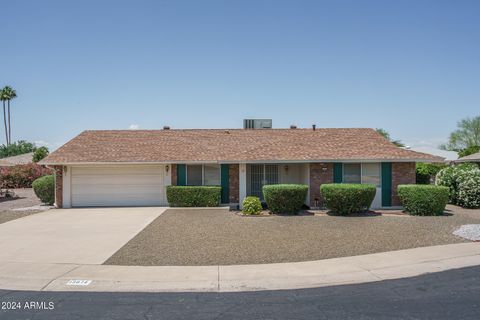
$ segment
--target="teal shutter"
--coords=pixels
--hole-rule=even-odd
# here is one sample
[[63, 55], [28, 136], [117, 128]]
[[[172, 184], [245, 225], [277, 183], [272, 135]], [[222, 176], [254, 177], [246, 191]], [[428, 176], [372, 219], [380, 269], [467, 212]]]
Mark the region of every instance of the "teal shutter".
[[229, 165], [227, 164], [221, 164], [221, 202], [224, 203], [229, 203]]
[[383, 207], [387, 207], [391, 206], [392, 200], [392, 164], [388, 162], [381, 164], [381, 175], [382, 197], [382, 205]]
[[186, 186], [186, 165], [184, 164], [178, 164], [177, 167], [177, 185], [180, 186]]
[[343, 181], [343, 164], [341, 163], [334, 163], [334, 171], [333, 173], [334, 183], [342, 183]]

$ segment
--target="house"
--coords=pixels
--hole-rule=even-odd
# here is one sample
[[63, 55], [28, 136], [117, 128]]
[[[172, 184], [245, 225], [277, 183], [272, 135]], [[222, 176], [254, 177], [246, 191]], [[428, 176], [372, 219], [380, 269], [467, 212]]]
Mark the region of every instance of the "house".
[[56, 173], [56, 206], [61, 207], [106, 206], [145, 206], [168, 205], [165, 190], [167, 185], [220, 185], [222, 189], [222, 204], [238, 205], [248, 195], [263, 197], [261, 192], [263, 184], [292, 183], [308, 184], [309, 188], [307, 204], [313, 207], [321, 207], [320, 185], [324, 183], [369, 183], [377, 185], [377, 193], [372, 207], [388, 207], [400, 205], [396, 190], [399, 184], [415, 183], [415, 162], [443, 162], [443, 158], [396, 147], [373, 129], [359, 128], [318, 128], [300, 129], [293, 126], [289, 129], [197, 129], [175, 130], [166, 127], [162, 130], [105, 130], [85, 131], [42, 160], [41, 164], [53, 167]]
[[9, 167], [13, 166], [18, 165], [28, 164], [33, 162], [33, 152], [23, 154], [0, 159], [0, 167]]
[[480, 163], [480, 152], [478, 152], [464, 157], [462, 157], [454, 161], [454, 163], [458, 163], [475, 162]]

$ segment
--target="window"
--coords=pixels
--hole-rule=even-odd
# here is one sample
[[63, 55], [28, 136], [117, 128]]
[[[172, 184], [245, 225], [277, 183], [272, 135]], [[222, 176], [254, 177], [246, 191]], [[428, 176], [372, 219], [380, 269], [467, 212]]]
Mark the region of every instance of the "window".
[[209, 186], [217, 186], [221, 185], [220, 176], [220, 170], [219, 165], [212, 164], [204, 165], [204, 185]]
[[188, 165], [187, 168], [187, 185], [190, 186], [201, 186], [202, 184], [202, 165]]
[[382, 186], [381, 185], [380, 170], [380, 165], [377, 163], [366, 163], [362, 164], [362, 183], [367, 184], [371, 184], [375, 185], [378, 187]]
[[187, 165], [186, 168], [187, 182], [187, 186], [200, 186], [204, 185], [206, 186], [211, 185], [221, 186], [220, 175], [220, 165], [214, 164], [207, 164], [205, 165]]
[[343, 167], [343, 182], [346, 183], [361, 183], [361, 164], [349, 164], [345, 163]]

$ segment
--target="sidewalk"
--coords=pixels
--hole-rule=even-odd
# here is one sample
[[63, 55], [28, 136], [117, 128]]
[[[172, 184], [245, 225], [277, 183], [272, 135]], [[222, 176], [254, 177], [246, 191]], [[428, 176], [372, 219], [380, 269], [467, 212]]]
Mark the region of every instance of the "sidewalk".
[[[219, 292], [294, 289], [361, 283], [416, 276], [422, 274], [466, 267], [480, 265], [480, 243], [463, 243], [420, 248], [348, 257], [306, 262], [254, 265], [214, 266], [122, 266], [11, 262], [0, 262], [0, 289], [52, 291], [96, 291], [115, 292], [122, 291], [153, 292]], [[67, 285], [68, 280], [92, 280], [88, 286], [77, 286]]]

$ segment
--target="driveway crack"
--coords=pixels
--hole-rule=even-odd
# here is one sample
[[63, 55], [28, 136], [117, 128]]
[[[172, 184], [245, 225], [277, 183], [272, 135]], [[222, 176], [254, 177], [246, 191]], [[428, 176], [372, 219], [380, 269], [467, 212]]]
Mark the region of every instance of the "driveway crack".
[[76, 265], [75, 267], [65, 272], [51, 280], [45, 285], [40, 289], [40, 291], [44, 291], [45, 288], [49, 286], [52, 282], [58, 279], [75, 270], [82, 266], [83, 265]]

